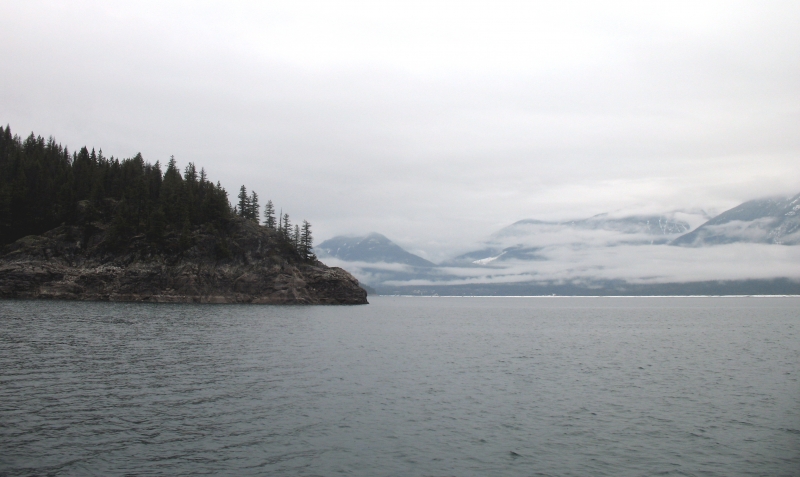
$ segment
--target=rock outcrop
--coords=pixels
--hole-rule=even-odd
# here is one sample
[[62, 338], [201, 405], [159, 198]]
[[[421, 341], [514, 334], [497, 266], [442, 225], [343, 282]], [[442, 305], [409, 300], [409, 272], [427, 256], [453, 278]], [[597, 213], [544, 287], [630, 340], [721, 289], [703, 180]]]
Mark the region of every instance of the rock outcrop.
[[295, 304], [367, 304], [367, 294], [355, 278], [343, 269], [326, 266], [317, 260], [303, 260], [293, 247], [276, 232], [244, 219], [235, 218], [223, 225], [209, 224], [161, 237], [156, 241], [143, 234], [121, 240], [115, 237], [109, 222], [97, 221], [59, 227], [39, 236], [27, 236], [3, 248], [0, 257], [0, 298], [45, 298], [79, 300], [165, 302]]

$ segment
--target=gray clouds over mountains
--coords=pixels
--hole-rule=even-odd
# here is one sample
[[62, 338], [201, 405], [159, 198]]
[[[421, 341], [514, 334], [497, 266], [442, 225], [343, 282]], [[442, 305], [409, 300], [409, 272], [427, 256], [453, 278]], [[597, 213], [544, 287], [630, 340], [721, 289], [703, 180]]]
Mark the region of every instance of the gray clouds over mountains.
[[[502, 294], [540, 294], [552, 291], [569, 294], [620, 293], [630, 293], [630, 286], [640, 287], [638, 292], [660, 294], [668, 290], [665, 285], [688, 284], [702, 282], [737, 282], [733, 287], [713, 285], [706, 293], [800, 293], [800, 198], [799, 194], [787, 199], [764, 199], [749, 201], [706, 221], [697, 228], [698, 214], [678, 212], [662, 216], [638, 216], [618, 217], [602, 214], [588, 219], [558, 223], [533, 220], [521, 220], [491, 235], [479, 249], [451, 258], [433, 269], [430, 263], [418, 263], [385, 237], [375, 234], [362, 238], [337, 238], [320, 243], [319, 250], [323, 260], [349, 269], [361, 280], [383, 293]], [[683, 288], [671, 286], [669, 293], [705, 293], [694, 284]]]
[[[50, 134], [73, 150], [84, 145], [104, 148], [104, 154], [127, 158], [141, 151], [146, 160], [164, 162], [173, 154], [181, 167], [192, 160], [234, 192], [243, 183], [299, 220], [311, 220], [318, 238], [381, 231], [412, 252], [436, 263], [476, 249], [489, 233], [526, 216], [558, 224], [611, 211], [621, 217], [661, 216], [677, 209], [711, 216], [756, 197], [793, 194], [800, 190], [800, 5], [796, 2], [559, 2], [555, 4], [520, 2], [217, 2], [29, 2], [0, 3], [0, 87], [0, 120], [16, 131]], [[567, 233], [549, 228], [544, 235]]]

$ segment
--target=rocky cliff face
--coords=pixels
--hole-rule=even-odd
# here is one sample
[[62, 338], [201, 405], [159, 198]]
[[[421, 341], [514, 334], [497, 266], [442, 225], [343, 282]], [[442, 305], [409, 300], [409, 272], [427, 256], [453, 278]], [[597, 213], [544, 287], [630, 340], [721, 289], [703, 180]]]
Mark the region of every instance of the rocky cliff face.
[[314, 304], [367, 304], [366, 292], [354, 277], [343, 269], [328, 267], [318, 261], [303, 261], [293, 247], [280, 238], [276, 232], [239, 217], [223, 225], [206, 224], [198, 228], [161, 237], [156, 244], [144, 234], [122, 240], [115, 237], [109, 224], [98, 221], [71, 226], [61, 226], [42, 235], [25, 237], [5, 247], [0, 254], [0, 298], [46, 298], [80, 300], [225, 303]]

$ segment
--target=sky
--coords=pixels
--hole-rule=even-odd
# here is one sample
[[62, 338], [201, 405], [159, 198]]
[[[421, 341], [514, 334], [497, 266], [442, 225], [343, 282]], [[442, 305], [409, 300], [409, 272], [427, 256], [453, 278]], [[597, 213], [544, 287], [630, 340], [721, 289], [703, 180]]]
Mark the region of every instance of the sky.
[[800, 193], [800, 2], [387, 2], [69, 2], [5, 1], [0, 3], [0, 121], [20, 135], [52, 136], [73, 150], [85, 145], [122, 159], [141, 152], [147, 161], [165, 163], [173, 155], [181, 167], [192, 161], [224, 185], [233, 199], [242, 184], [291, 215], [293, 221], [310, 220], [318, 242], [339, 234], [381, 233], [412, 252], [436, 262], [467, 251], [499, 229], [520, 219], [571, 220], [603, 213], [659, 213], [681, 210], [717, 213], [752, 198]]

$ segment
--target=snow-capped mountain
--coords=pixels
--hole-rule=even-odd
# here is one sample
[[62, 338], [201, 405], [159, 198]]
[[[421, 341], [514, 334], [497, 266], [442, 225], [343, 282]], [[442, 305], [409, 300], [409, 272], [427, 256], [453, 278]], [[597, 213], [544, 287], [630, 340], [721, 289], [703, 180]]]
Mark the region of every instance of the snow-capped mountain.
[[417, 267], [435, 267], [433, 263], [418, 256], [406, 251], [386, 237], [378, 233], [372, 233], [365, 236], [350, 237], [346, 236], [338, 236], [325, 241], [314, 248], [319, 257], [333, 257], [350, 262], [356, 262], [402, 264]]
[[691, 229], [690, 223], [680, 218], [680, 212], [673, 212], [672, 214], [666, 215], [635, 216], [623, 217], [612, 217], [608, 214], [600, 214], [587, 219], [566, 223], [574, 227], [595, 230], [602, 230], [615, 231], [630, 234], [644, 234], [650, 236], [669, 236], [686, 233]]
[[516, 222], [493, 233], [476, 249], [437, 265], [406, 251], [379, 233], [363, 237], [338, 237], [324, 242], [315, 250], [326, 263], [343, 267], [383, 294], [534, 295], [545, 294], [749, 294], [800, 293], [800, 247], [785, 247], [780, 245], [800, 244], [800, 198], [799, 194], [789, 199], [763, 199], [746, 202], [713, 218], [701, 211], [677, 211], [660, 215], [601, 214], [581, 220], [553, 222], [526, 219]]
[[624, 245], [640, 245], [665, 244], [690, 231], [693, 226], [709, 218], [702, 212], [683, 212], [677, 211], [669, 214], [652, 215], [614, 216], [607, 214], [601, 214], [585, 219], [563, 222], [550, 222], [528, 219], [519, 221], [494, 233], [485, 243], [485, 247], [458, 256], [445, 263], [449, 265], [488, 265], [511, 260], [543, 260], [542, 249], [549, 246], [564, 245], [574, 247], [598, 247]]
[[751, 200], [729, 210], [713, 218], [694, 230], [674, 240], [671, 244], [686, 246], [701, 246], [725, 244], [741, 242], [793, 245], [800, 244], [800, 194], [790, 198], [775, 198]]
[[319, 258], [329, 266], [339, 266], [346, 269], [363, 283], [373, 287], [392, 282], [405, 282], [423, 277], [428, 277], [437, 273], [437, 266], [431, 262], [409, 252], [399, 246], [383, 235], [376, 233], [372, 233], [366, 236], [338, 236], [320, 243], [315, 249]]

